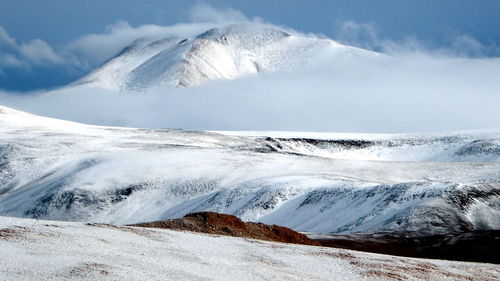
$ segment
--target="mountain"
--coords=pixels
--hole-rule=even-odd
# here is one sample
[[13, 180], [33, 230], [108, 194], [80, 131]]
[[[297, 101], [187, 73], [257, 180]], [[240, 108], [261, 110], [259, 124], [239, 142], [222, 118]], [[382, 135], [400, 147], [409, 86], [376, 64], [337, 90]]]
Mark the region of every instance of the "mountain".
[[0, 215], [45, 219], [126, 224], [182, 217], [189, 212], [210, 211], [235, 215], [245, 220], [282, 225], [298, 231], [329, 233], [392, 230], [428, 233], [447, 233], [474, 230], [500, 229], [500, 134], [496, 132], [472, 132], [429, 135], [393, 135], [284, 133], [276, 132], [252, 133], [205, 132], [159, 129], [140, 129], [92, 126], [37, 116], [0, 106]]
[[344, 45], [329, 39], [322, 39], [295, 34], [290, 34], [275, 27], [261, 24], [238, 24], [219, 28], [215, 28], [193, 37], [187, 38], [164, 38], [160, 40], [151, 40], [139, 39], [124, 49], [117, 55], [78, 81], [73, 85], [85, 85], [110, 89], [125, 90], [142, 90], [151, 86], [166, 85], [173, 87], [185, 87], [197, 85], [207, 80], [220, 79], [231, 79], [257, 73], [291, 69], [305, 64], [321, 55], [334, 61], [339, 60], [350, 60], [356, 57], [365, 59], [379, 57], [380, 54]]

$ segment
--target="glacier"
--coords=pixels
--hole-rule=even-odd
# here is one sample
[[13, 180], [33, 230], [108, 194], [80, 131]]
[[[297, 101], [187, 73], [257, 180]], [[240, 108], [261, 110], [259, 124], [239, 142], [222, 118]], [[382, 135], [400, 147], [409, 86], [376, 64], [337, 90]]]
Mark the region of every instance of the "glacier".
[[213, 211], [235, 215], [243, 219], [286, 226], [303, 232], [346, 233], [388, 230], [417, 231], [424, 233], [445, 233], [487, 229], [500, 229], [500, 133], [496, 131], [471, 131], [431, 134], [350, 134], [283, 132], [222, 132], [127, 128], [94, 126], [38, 116], [0, 106], [0, 215], [29, 218], [123, 224], [174, 218], [196, 211]]

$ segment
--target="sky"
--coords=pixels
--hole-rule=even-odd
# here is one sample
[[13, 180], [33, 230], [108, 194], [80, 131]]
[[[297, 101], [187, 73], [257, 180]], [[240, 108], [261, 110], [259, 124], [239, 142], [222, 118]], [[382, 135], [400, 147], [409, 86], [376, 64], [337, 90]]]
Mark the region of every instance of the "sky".
[[[0, 88], [6, 90], [23, 91], [51, 88], [68, 84], [103, 62], [80, 57], [74, 58], [73, 50], [68, 50], [68, 45], [86, 35], [104, 33], [110, 26], [124, 21], [134, 27], [147, 24], [163, 26], [192, 21], [191, 14], [193, 6], [207, 4], [218, 9], [238, 11], [249, 18], [259, 17], [267, 22], [292, 28], [300, 32], [321, 34], [334, 39], [378, 51], [383, 51], [381, 47], [373, 43], [373, 32], [377, 33], [377, 38], [397, 42], [406, 42], [411, 38], [431, 49], [446, 48], [455, 44], [458, 38], [481, 47], [481, 51], [467, 49], [460, 52], [468, 56], [485, 57], [500, 56], [500, 1], [492, 0], [467, 0], [413, 1], [390, 0], [370, 1], [353, 0], [349, 1], [323, 0], [302, 1], [286, 0], [242, 0], [238, 1], [218, 0], [210, 1], [188, 0], [177, 1], [145, 0], [141, 1], [129, 0], [79, 0], [2, 0], [0, 12]], [[371, 32], [357, 32], [355, 36], [346, 34], [347, 23], [370, 26]]]
[[[432, 132], [485, 129], [499, 129], [500, 80], [500, 1], [434, 1], [423, 4], [419, 1], [258, 1], [130, 1], [4, 0], [0, 12], [0, 104], [41, 115], [91, 124], [136, 127], [208, 130], [272, 130], [387, 133]], [[262, 23], [296, 32], [299, 36], [328, 37], [343, 43], [387, 54], [390, 59], [378, 61], [354, 61], [338, 64], [318, 56], [311, 64], [290, 72], [264, 74], [228, 81], [213, 81], [197, 87], [182, 89], [154, 88], [145, 93], [123, 93], [114, 91], [64, 87], [112, 57], [139, 37], [193, 36], [216, 26], [226, 25], [234, 22]]]

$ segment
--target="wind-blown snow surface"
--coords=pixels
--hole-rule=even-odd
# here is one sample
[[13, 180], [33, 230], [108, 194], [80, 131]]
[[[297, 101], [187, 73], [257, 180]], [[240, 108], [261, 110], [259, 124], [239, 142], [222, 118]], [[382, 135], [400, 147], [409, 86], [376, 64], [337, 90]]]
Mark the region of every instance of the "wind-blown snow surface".
[[0, 215], [61, 220], [102, 222], [122, 224], [173, 218], [195, 211], [213, 211], [237, 215], [243, 219], [287, 226], [296, 230], [326, 233], [387, 230], [411, 230], [431, 233], [500, 228], [500, 134], [475, 132], [438, 135], [349, 135], [335, 134], [319, 135], [272, 133], [273, 137], [241, 135], [225, 133], [138, 129], [92, 126], [36, 116], [0, 106]]
[[294, 34], [290, 34], [274, 26], [252, 23], [246, 23], [211, 29], [194, 37], [186, 38], [171, 37], [158, 40], [139, 39], [100, 67], [73, 84], [119, 90], [142, 90], [152, 86], [167, 85], [174, 87], [184, 87], [197, 85], [206, 80], [221, 79], [230, 79], [256, 73], [290, 69], [304, 64], [318, 56], [332, 60], [339, 64], [356, 58], [371, 59], [380, 57], [380, 54], [340, 44], [330, 39], [321, 39]]
[[67, 280], [71, 279], [98, 280], [396, 280], [498, 280], [500, 273], [497, 265], [418, 259], [395, 257], [337, 249], [267, 242], [222, 236], [217, 236], [159, 229], [150, 229], [101, 225], [86, 225], [82, 223], [41, 221], [15, 218], [0, 217], [0, 275], [3, 280]]

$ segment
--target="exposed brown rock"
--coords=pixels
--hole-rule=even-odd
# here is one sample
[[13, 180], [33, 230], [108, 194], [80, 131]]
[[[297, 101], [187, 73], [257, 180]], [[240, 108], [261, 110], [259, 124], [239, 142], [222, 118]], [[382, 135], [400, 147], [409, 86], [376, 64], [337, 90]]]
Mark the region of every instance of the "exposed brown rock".
[[[498, 252], [500, 245], [500, 230], [480, 231], [475, 231], [464, 233], [454, 233], [438, 235], [424, 236], [418, 233], [406, 232], [399, 233], [395, 232], [366, 233], [346, 234], [324, 234], [307, 236], [285, 227], [252, 222], [244, 222], [235, 216], [210, 212], [200, 212], [186, 215], [185, 217], [178, 219], [135, 224], [134, 226], [160, 228], [197, 232], [220, 235], [249, 238], [270, 241], [319, 246], [339, 248], [409, 257], [446, 259], [477, 262], [500, 263]], [[382, 272], [372, 271], [368, 273], [374, 276]], [[415, 271], [425, 271], [425, 269], [418, 267]], [[392, 279], [398, 279], [396, 275]]]
[[16, 231], [12, 229], [0, 229], [0, 239], [10, 239], [17, 236], [17, 231]]
[[0, 239], [11, 240], [17, 240], [25, 238], [25, 233], [29, 231], [24, 227], [22, 227], [16, 226], [15, 229], [11, 229], [7, 228], [0, 229]]
[[210, 212], [201, 212], [197, 213], [192, 213], [182, 217], [184, 218], [145, 223], [141, 223], [133, 225], [134, 226], [172, 229], [213, 234], [256, 239], [278, 242], [299, 244], [320, 246], [320, 243], [309, 238], [305, 235], [297, 232], [285, 227], [274, 225], [267, 225], [262, 223], [248, 222], [244, 222], [235, 216]]

